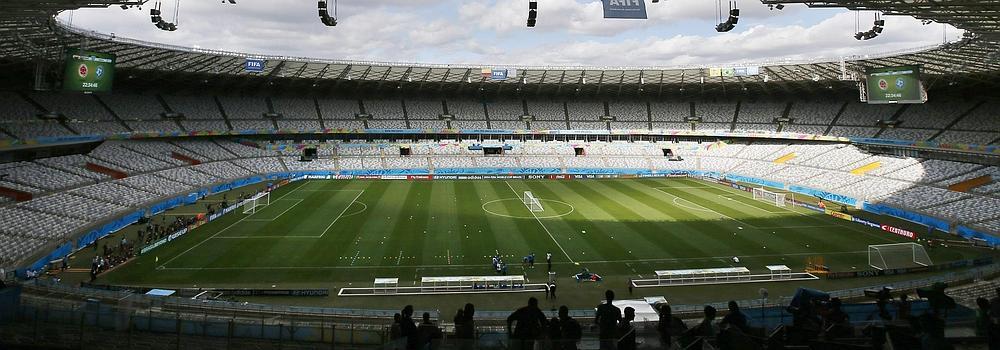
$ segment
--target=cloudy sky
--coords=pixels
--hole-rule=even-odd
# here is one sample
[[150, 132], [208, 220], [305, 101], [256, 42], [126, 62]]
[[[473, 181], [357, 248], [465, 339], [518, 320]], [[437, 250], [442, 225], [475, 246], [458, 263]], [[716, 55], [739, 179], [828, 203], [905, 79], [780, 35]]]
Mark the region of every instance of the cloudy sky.
[[[539, 0], [538, 27], [526, 29], [527, 0], [339, 0], [338, 27], [325, 27], [319, 21], [314, 0], [238, 0], [235, 6], [223, 0], [180, 0], [177, 32], [162, 32], [149, 23], [148, 4], [142, 10], [113, 8], [79, 10], [59, 16], [76, 26], [131, 38], [187, 46], [267, 54], [322, 58], [435, 63], [616, 66], [682, 66], [764, 61], [776, 58], [809, 59], [880, 53], [942, 43], [960, 37], [961, 31], [938, 24], [924, 25], [910, 17], [886, 17], [886, 29], [880, 37], [864, 42], [853, 39], [857, 19], [867, 31], [875, 14], [832, 9], [810, 9], [795, 4], [774, 12], [755, 0], [740, 0], [741, 17], [735, 31], [716, 34], [717, 13], [715, 0], [665, 0], [655, 4], [647, 2], [649, 20], [603, 20], [600, 0]], [[173, 20], [175, 0], [164, 0], [163, 8], [167, 20]]]

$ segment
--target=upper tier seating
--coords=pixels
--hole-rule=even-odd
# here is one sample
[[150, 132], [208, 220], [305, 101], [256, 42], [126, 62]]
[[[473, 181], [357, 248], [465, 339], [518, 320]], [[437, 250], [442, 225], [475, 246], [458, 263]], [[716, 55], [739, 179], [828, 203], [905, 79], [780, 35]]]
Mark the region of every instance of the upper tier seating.
[[736, 113], [736, 102], [695, 102], [695, 117], [701, 117], [703, 122], [726, 123], [731, 123]]
[[547, 121], [563, 121], [567, 119], [563, 103], [554, 101], [528, 101], [528, 114], [534, 116], [536, 120]]
[[29, 94], [31, 99], [40, 104], [50, 112], [61, 113], [70, 119], [87, 120], [94, 120], [113, 121], [114, 117], [91, 95], [68, 93], [48, 93], [38, 92]]
[[441, 100], [406, 100], [406, 106], [407, 118], [411, 120], [438, 120], [440, 115], [444, 114]]
[[609, 102], [608, 104], [610, 115], [615, 118], [616, 121], [634, 121], [645, 122], [649, 120], [649, 117], [647, 109], [647, 104], [644, 102], [629, 101], [631, 102]]
[[405, 119], [401, 100], [364, 100], [365, 111], [375, 119], [390, 119], [401, 120]]
[[773, 123], [776, 118], [781, 117], [787, 104], [785, 103], [763, 102], [743, 102], [740, 107], [738, 122], [745, 123]]
[[488, 116], [491, 121], [507, 120], [509, 121], [518, 120], [525, 115], [525, 112], [521, 101], [517, 100], [503, 100], [501, 101], [487, 102], [486, 107], [488, 112]]
[[261, 97], [247, 97], [221, 96], [217, 99], [222, 106], [227, 116], [230, 120], [239, 119], [262, 119], [264, 114], [268, 112], [268, 108], [265, 99]]
[[599, 121], [601, 116], [605, 116], [604, 105], [602, 102], [567, 102], [568, 117], [570, 121]]
[[447, 101], [448, 105], [448, 112], [458, 120], [478, 120], [485, 121], [486, 117], [483, 103], [473, 101], [459, 100]]
[[40, 111], [17, 94], [12, 92], [0, 91], [0, 106], [4, 106], [0, 111], [0, 120], [8, 120], [31, 121], [36, 120], [36, 116]]

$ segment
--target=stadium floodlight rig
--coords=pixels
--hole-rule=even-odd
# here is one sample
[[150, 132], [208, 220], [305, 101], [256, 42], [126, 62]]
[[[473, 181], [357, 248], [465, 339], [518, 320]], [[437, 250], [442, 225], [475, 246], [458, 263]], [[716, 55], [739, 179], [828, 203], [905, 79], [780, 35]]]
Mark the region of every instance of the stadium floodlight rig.
[[[716, 27], [717, 32], [728, 32], [735, 28], [735, 25], [738, 23], [740, 10], [738, 9], [735, 1], [729, 1], [729, 13], [728, 17], [725, 22], [720, 22]], [[721, 0], [717, 2], [717, 8], [719, 12], [719, 20], [721, 21], [722, 14], [721, 11]]]
[[527, 20], [527, 27], [535, 27], [536, 23], [537, 13], [537, 1], [531, 0], [529, 3], [529, 8]]
[[154, 4], [154, 8], [150, 9], [150, 14], [152, 23], [158, 28], [165, 31], [177, 31], [177, 20], [179, 8], [179, 1], [181, 0], [176, 0], [175, 3], [174, 22], [168, 22], [163, 19], [161, 9], [162, 11], [162, 2], [158, 1]]
[[337, 16], [337, 0], [334, 0], [334, 16], [330, 16], [328, 9], [328, 5], [327, 0], [318, 0], [318, 13], [322, 23], [327, 26], [336, 26], [338, 22], [336, 18]]
[[872, 29], [865, 32], [857, 32], [854, 36], [856, 40], [869, 40], [874, 38], [878, 36], [883, 30], [885, 22], [877, 12], [875, 18]]

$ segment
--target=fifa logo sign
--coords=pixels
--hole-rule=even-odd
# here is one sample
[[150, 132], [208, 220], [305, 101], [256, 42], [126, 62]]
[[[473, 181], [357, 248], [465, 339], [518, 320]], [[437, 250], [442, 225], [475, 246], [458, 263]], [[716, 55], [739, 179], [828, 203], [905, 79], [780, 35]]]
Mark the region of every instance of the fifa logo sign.
[[265, 60], [247, 58], [245, 62], [245, 71], [250, 72], [259, 73], [264, 71], [265, 65]]

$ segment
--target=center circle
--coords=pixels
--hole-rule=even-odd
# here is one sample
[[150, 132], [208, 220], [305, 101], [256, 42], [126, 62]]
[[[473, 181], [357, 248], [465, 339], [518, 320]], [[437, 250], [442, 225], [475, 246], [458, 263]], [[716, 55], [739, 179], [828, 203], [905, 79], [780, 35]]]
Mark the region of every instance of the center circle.
[[575, 211], [575, 207], [568, 203], [562, 201], [549, 199], [538, 199], [539, 202], [544, 203], [556, 204], [561, 207], [562, 210], [552, 209], [557, 212], [557, 214], [547, 215], [512, 215], [499, 213], [491, 210], [487, 207], [492, 204], [509, 201], [517, 201], [520, 205], [521, 199], [519, 198], [509, 198], [505, 199], [499, 199], [486, 202], [482, 205], [482, 209], [486, 212], [490, 214], [502, 217], [521, 219], [543, 219], [563, 217], [572, 213]]

